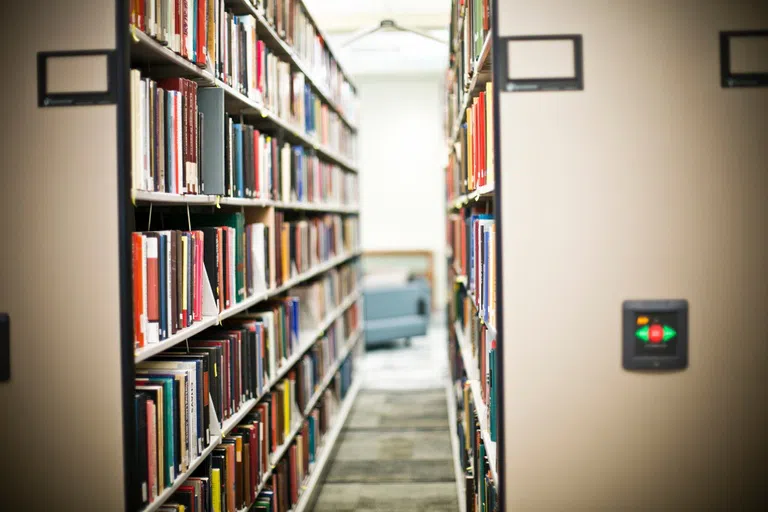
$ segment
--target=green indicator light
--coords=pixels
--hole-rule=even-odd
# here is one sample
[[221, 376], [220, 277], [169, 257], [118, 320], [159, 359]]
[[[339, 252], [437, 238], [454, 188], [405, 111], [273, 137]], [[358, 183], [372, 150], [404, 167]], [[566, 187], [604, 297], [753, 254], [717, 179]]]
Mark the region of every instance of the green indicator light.
[[646, 325], [637, 330], [635, 334], [637, 338], [641, 339], [642, 341], [647, 342], [649, 341], [649, 327], [650, 326]]
[[674, 338], [677, 334], [676, 330], [670, 327], [665, 325], [663, 328], [663, 339], [664, 341], [668, 341]]

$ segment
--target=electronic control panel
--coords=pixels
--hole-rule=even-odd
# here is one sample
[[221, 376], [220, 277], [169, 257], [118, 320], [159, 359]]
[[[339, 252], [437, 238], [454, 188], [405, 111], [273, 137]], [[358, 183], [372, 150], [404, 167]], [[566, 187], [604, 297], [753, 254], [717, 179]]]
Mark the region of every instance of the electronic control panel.
[[688, 364], [688, 305], [687, 300], [628, 300], [623, 303], [623, 367], [628, 370], [662, 370], [685, 369]]

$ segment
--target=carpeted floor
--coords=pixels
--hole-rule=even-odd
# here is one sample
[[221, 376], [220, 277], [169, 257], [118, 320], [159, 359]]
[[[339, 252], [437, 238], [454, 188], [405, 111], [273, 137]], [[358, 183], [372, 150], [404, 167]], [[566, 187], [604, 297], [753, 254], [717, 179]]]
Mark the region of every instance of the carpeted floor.
[[445, 331], [438, 327], [431, 330], [428, 336], [413, 340], [412, 348], [398, 345], [370, 351], [366, 357], [364, 373], [364, 387], [358, 395], [354, 407], [339, 441], [339, 447], [319, 494], [314, 510], [319, 512], [454, 512], [458, 510], [455, 478], [453, 468], [444, 386], [445, 364]]

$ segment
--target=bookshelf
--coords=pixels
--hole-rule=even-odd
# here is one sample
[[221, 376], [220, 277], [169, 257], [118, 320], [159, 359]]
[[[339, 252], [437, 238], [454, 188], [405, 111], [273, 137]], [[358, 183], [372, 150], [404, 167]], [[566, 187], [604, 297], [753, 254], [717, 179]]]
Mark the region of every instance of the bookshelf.
[[[322, 39], [302, 1], [209, 0], [212, 15], [189, 21], [190, 33], [210, 34], [202, 41], [165, 37], [163, 14], [132, 18], [127, 28], [131, 68], [139, 71], [131, 88], [142, 110], [133, 109], [135, 154], [130, 198], [137, 225], [166, 230], [140, 234], [133, 254], [144, 248], [140, 279], [134, 286], [143, 294], [133, 305], [145, 315], [133, 320], [146, 336], [136, 342], [133, 364], [137, 369], [156, 361], [171, 361], [165, 368], [206, 355], [212, 363], [219, 347], [241, 359], [221, 359], [221, 384], [211, 388], [211, 442], [166, 489], [152, 498], [152, 489], [137, 497], [137, 481], [129, 483], [128, 498], [145, 502], [133, 510], [151, 511], [185, 499], [184, 489], [227, 477], [218, 464], [228, 460], [231, 445], [266, 459], [251, 461], [251, 483], [238, 473], [235, 509], [244, 512], [260, 500], [269, 500], [282, 509], [303, 510], [310, 500], [359, 387], [356, 366], [363, 347], [359, 266], [357, 168], [354, 155], [356, 133], [354, 86]], [[179, 289], [165, 263], [166, 287], [160, 289], [159, 339], [144, 325], [158, 317], [147, 301], [154, 233], [163, 238], [168, 229], [187, 230], [189, 255], [190, 278], [191, 302], [184, 295], [185, 314], [195, 318], [174, 331], [173, 294]], [[167, 234], [166, 253], [158, 256], [158, 266], [172, 255]], [[251, 425], [257, 425], [257, 438], [245, 436]], [[140, 469], [146, 461], [139, 457], [139, 481], [148, 474]], [[198, 244], [210, 261], [197, 259]], [[216, 240], [209, 248], [198, 233]], [[229, 341], [199, 341], [226, 336]]]
[[494, 131], [494, 86], [491, 73], [493, 60], [492, 0], [470, 0], [465, 2], [452, 1], [451, 38], [452, 43], [446, 81], [445, 129], [448, 157], [446, 171], [446, 221], [449, 294], [447, 321], [450, 379], [447, 388], [450, 428], [460, 510], [498, 510], [499, 466], [496, 441], [500, 424], [496, 415], [497, 405], [496, 354], [501, 338], [495, 326], [496, 298], [496, 278], [501, 275], [501, 266], [494, 250], [497, 206], [501, 199], [494, 179], [498, 171], [493, 143]]

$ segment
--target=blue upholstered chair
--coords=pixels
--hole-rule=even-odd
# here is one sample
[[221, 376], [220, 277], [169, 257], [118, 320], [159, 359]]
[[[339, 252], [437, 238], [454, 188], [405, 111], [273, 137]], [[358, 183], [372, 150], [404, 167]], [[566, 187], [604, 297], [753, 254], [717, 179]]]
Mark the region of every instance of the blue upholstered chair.
[[409, 345], [411, 337], [425, 335], [429, 324], [431, 293], [429, 283], [423, 279], [417, 279], [399, 284], [385, 284], [365, 287], [363, 292], [364, 298], [364, 319], [366, 347], [404, 338]]

